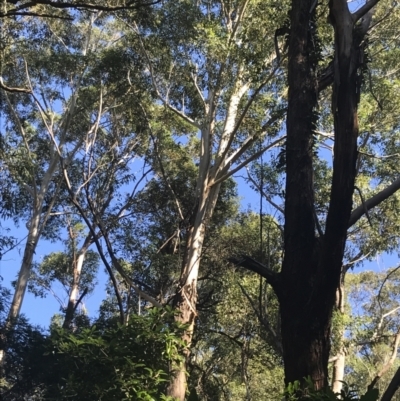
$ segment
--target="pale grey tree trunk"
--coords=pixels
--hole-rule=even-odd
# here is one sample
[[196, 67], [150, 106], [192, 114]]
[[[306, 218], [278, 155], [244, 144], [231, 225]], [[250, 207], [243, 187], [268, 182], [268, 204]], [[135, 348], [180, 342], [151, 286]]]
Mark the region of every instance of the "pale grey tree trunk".
[[73, 319], [76, 308], [76, 304], [78, 301], [79, 292], [80, 288], [80, 281], [82, 269], [86, 254], [91, 243], [91, 235], [88, 235], [85, 240], [84, 243], [78, 253], [76, 258], [73, 262], [73, 282], [70, 290], [69, 297], [64, 319], [63, 326], [66, 329], [70, 327]]
[[[340, 339], [338, 339], [341, 343], [340, 348], [335, 357], [336, 358], [334, 362], [332, 376], [332, 390], [336, 393], [340, 393], [342, 389], [343, 385], [345, 365], [346, 356], [345, 351], [343, 344], [345, 327], [344, 324], [340, 323], [340, 327], [338, 331], [338, 337], [340, 334]], [[344, 290], [344, 281], [342, 278], [340, 286], [336, 293], [336, 303], [337, 313], [339, 313], [343, 316], [345, 312], [344, 305], [345, 307]]]

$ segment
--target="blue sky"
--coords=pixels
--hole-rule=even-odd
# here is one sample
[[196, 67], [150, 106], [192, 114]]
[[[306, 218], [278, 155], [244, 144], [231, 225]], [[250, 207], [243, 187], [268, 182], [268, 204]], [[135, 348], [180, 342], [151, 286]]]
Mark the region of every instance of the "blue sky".
[[[38, 298], [27, 291], [22, 308], [22, 313], [28, 317], [31, 323], [40, 325], [44, 327], [48, 327], [52, 316], [60, 311], [60, 305], [50, 293], [46, 298]], [[4, 255], [2, 260], [0, 260], [0, 274], [3, 278], [2, 285], [11, 289], [11, 282], [16, 279], [22, 258], [23, 247], [26, 243], [23, 241], [17, 248]], [[98, 283], [94, 292], [90, 295], [85, 297], [84, 304], [90, 316], [94, 317], [97, 313], [101, 301], [106, 297], [106, 293], [105, 289], [107, 280], [107, 276], [101, 265], [98, 276]], [[251, 190], [245, 182], [243, 178], [237, 178], [238, 184], [238, 191], [240, 195], [242, 210], [252, 210], [258, 212], [260, 208], [260, 199], [258, 194]], [[369, 270], [382, 271], [397, 264], [399, 258], [394, 254], [390, 255], [384, 254], [377, 257], [375, 261], [365, 263], [362, 269]], [[41, 240], [36, 250], [35, 261], [40, 262], [44, 256], [51, 252], [63, 250], [63, 244], [59, 243], [52, 243], [45, 240]], [[23, 224], [18, 229], [12, 222], [8, 222], [8, 227], [12, 229], [11, 234], [21, 239], [25, 237], [26, 230]], [[272, 214], [276, 211], [264, 201], [263, 204], [263, 212]], [[54, 290], [60, 295], [67, 296], [61, 287], [54, 286]], [[242, 171], [239, 175], [245, 175]]]
[[[50, 293], [45, 299], [36, 298], [28, 292], [25, 297], [22, 308], [22, 312], [29, 318], [32, 323], [48, 326], [51, 316], [60, 311], [60, 305]], [[15, 280], [21, 263], [24, 241], [22, 241], [20, 245], [12, 251], [4, 255], [0, 262], [0, 274], [3, 278], [2, 286], [11, 287], [11, 281]], [[96, 315], [101, 300], [106, 296], [105, 285], [107, 278], [101, 266], [98, 278], [98, 285], [93, 293], [85, 298], [84, 302], [90, 316]], [[246, 210], [250, 209], [258, 212], [260, 209], [260, 202], [259, 195], [250, 189], [242, 178], [237, 178], [242, 209]], [[376, 262], [366, 262], [364, 269], [383, 270], [398, 263], [398, 255], [389, 255], [385, 254], [377, 258]], [[52, 243], [48, 241], [41, 240], [36, 250], [35, 261], [40, 262], [44, 256], [51, 252], [63, 250], [63, 245], [59, 243]], [[24, 224], [17, 228], [12, 222], [8, 222], [4, 226], [11, 228], [11, 235], [21, 239], [25, 238], [26, 232]], [[349, 1], [351, 10], [359, 8], [365, 2], [361, 0]], [[263, 206], [264, 213], [275, 213], [272, 207], [264, 201]], [[54, 288], [59, 295], [64, 294], [61, 288]], [[245, 171], [241, 171], [237, 175], [246, 175]]]
[[[49, 293], [46, 298], [35, 297], [32, 293], [27, 292], [22, 306], [21, 313], [25, 314], [33, 324], [37, 324], [48, 328], [52, 316], [60, 311], [60, 303]], [[11, 282], [16, 279], [21, 263], [25, 241], [22, 241], [16, 248], [5, 254], [0, 261], [0, 275], [3, 279], [2, 286], [12, 289]], [[100, 266], [98, 277], [98, 283], [94, 292], [84, 298], [84, 304], [91, 318], [96, 315], [101, 301], [106, 297], [106, 293], [105, 289], [107, 280], [107, 276], [102, 265]], [[259, 195], [250, 189], [242, 178], [237, 178], [242, 209], [259, 211], [260, 205]], [[48, 254], [52, 252], [64, 250], [64, 246], [61, 242], [54, 243], [41, 239], [36, 250], [34, 261], [39, 262]], [[4, 228], [11, 228], [10, 235], [15, 236], [21, 240], [27, 235], [27, 231], [23, 223], [18, 227], [11, 221], [3, 223]], [[66, 294], [62, 287], [55, 285], [53, 290], [67, 302]], [[275, 213], [271, 206], [264, 202], [263, 207], [264, 213]]]

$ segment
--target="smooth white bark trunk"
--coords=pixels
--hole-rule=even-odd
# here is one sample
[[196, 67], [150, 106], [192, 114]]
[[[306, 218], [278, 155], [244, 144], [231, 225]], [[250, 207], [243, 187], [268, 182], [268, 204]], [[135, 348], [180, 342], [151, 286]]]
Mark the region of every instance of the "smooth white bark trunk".
[[[343, 387], [346, 354], [345, 353], [343, 343], [340, 349], [335, 357], [337, 358], [334, 362], [332, 376], [332, 390], [336, 393], [340, 393]], [[337, 313], [344, 314], [345, 312], [344, 287], [344, 283], [341, 283], [340, 287], [336, 293], [336, 303]], [[341, 322], [341, 326], [338, 331], [338, 337], [340, 334], [340, 338], [341, 344], [344, 340], [344, 335], [345, 327]]]
[[63, 325], [63, 328], [68, 328], [72, 322], [76, 304], [78, 300], [80, 285], [80, 280], [83, 264], [88, 248], [88, 244], [85, 240], [85, 244], [82, 247], [78, 254], [77, 259], [73, 267], [73, 282], [71, 288]]

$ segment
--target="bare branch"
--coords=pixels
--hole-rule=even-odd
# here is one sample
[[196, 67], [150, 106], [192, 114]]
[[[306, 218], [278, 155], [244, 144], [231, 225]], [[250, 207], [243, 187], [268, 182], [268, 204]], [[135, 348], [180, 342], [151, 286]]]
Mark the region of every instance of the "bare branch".
[[272, 336], [274, 340], [275, 346], [276, 351], [281, 355], [283, 354], [283, 347], [276, 333], [276, 332], [271, 325], [268, 320], [261, 315], [261, 311], [258, 311], [251, 298], [242, 285], [238, 282], [237, 284], [238, 284], [242, 292], [245, 296], [249, 302], [260, 323]]
[[2, 77], [0, 75], [0, 88], [8, 92], [15, 93], [22, 93], [31, 94], [31, 90], [30, 89], [22, 88], [10, 87], [5, 85]]
[[247, 172], [248, 178], [251, 182], [262, 195], [267, 201], [269, 203], [280, 212], [283, 214], [284, 214], [284, 209], [278, 205], [274, 202], [272, 200], [269, 196], [266, 195], [263, 189], [251, 176], [248, 170]]
[[[224, 181], [228, 178], [247, 165], [252, 161], [256, 159], [267, 150], [268, 150], [278, 145], [285, 139], [286, 139], [286, 136], [283, 136], [270, 144], [264, 147], [253, 155], [248, 158], [238, 165], [238, 166], [219, 177], [214, 181], [213, 181], [208, 185], [213, 186], [220, 183]], [[220, 172], [224, 173], [224, 169]]]
[[262, 264], [250, 257], [243, 254], [240, 258], [234, 257], [227, 259], [232, 263], [239, 266], [243, 267], [258, 274], [266, 279], [269, 284], [273, 287], [275, 291], [279, 289], [280, 284], [279, 279], [279, 275], [268, 267]]

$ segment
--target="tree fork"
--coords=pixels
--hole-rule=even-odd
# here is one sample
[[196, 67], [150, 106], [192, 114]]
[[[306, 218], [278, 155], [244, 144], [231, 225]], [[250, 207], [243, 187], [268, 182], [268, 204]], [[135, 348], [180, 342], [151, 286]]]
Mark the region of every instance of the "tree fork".
[[292, 2], [291, 35], [289, 45], [289, 102], [287, 122], [287, 162], [285, 220], [285, 255], [281, 274], [283, 289], [279, 297], [281, 312], [286, 383], [311, 377], [317, 389], [327, 386], [331, 320], [336, 291], [339, 285], [348, 225], [350, 220], [356, 172], [358, 126], [357, 115], [363, 57], [362, 43], [370, 22], [370, 17], [366, 16], [361, 24], [356, 25], [357, 18], [350, 13], [346, 0], [331, 0], [330, 5], [330, 20], [335, 30], [335, 49], [332, 109], [334, 120], [335, 139], [332, 186], [325, 234], [319, 238], [315, 235], [311, 140], [313, 127], [313, 109], [316, 104], [315, 61], [313, 33], [313, 13], [311, 1]]

